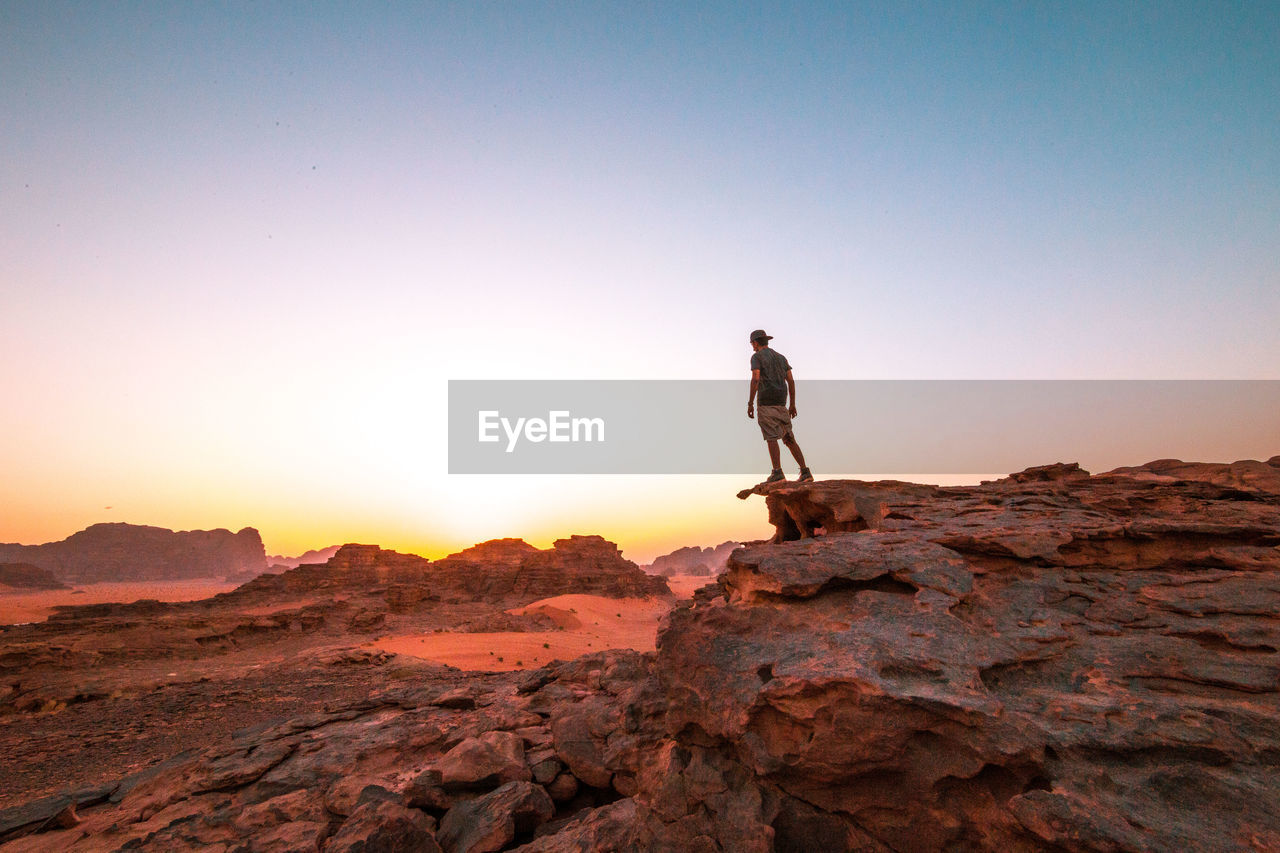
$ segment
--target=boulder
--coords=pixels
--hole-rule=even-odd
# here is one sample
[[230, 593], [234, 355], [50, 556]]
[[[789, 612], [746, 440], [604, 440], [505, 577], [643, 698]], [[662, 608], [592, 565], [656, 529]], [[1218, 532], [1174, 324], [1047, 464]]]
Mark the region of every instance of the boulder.
[[357, 775], [343, 777], [329, 787], [324, 797], [324, 805], [329, 812], [345, 817], [351, 815], [362, 802], [380, 797], [393, 801], [401, 800], [379, 784], [373, 777]]
[[607, 716], [612, 708], [602, 703], [590, 703], [562, 712], [552, 721], [552, 733], [557, 756], [577, 778], [589, 785], [599, 788], [608, 788], [612, 782], [613, 772], [605, 762], [604, 747], [609, 728]]
[[445, 853], [489, 853], [503, 849], [520, 834], [528, 834], [555, 815], [555, 806], [543, 788], [526, 781], [512, 781], [481, 797], [456, 805], [447, 812], [441, 822], [438, 837]]
[[465, 739], [443, 756], [433, 767], [440, 773], [440, 785], [446, 790], [452, 790], [488, 787], [514, 781], [526, 781], [532, 778], [531, 770], [525, 762], [523, 744], [520, 737], [509, 732], [489, 731], [478, 736]]
[[567, 772], [560, 772], [546, 787], [547, 792], [554, 802], [561, 803], [572, 801], [579, 792], [579, 783], [576, 777]]
[[325, 841], [322, 850], [326, 853], [430, 853], [442, 853], [433, 831], [433, 821], [420, 811], [385, 800], [373, 800], [361, 805], [344, 821], [335, 834]]

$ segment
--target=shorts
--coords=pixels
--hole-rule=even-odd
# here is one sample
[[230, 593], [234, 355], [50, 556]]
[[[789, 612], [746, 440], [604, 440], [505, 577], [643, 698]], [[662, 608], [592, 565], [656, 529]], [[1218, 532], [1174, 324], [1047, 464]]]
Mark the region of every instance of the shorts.
[[786, 439], [792, 437], [792, 424], [788, 408], [780, 405], [762, 405], [757, 408], [756, 417], [764, 439], [769, 440]]

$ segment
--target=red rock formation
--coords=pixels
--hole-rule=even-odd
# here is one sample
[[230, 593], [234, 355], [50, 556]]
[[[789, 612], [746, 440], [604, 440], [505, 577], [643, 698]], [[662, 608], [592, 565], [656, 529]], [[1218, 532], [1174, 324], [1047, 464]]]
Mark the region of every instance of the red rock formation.
[[774, 542], [789, 541], [824, 533], [853, 532], [878, 529], [883, 519], [889, 515], [891, 504], [914, 500], [928, 500], [940, 494], [939, 487], [894, 481], [880, 481], [874, 482], [826, 480], [810, 483], [784, 481], [756, 486], [738, 493], [740, 500], [755, 494], [765, 495], [770, 522], [775, 528]]
[[647, 575], [634, 563], [624, 558], [616, 545], [597, 535], [574, 535], [566, 539], [555, 540], [551, 549], [532, 552], [520, 562], [516, 571], [508, 576], [512, 594], [542, 598], [561, 594], [567, 591], [616, 597], [642, 597], [671, 594], [665, 580]]
[[665, 580], [646, 575], [637, 565], [623, 558], [617, 546], [599, 536], [575, 536], [556, 540], [551, 549], [539, 550], [519, 540], [494, 540], [432, 563], [424, 582], [437, 594], [503, 603], [512, 606], [569, 592], [596, 594], [614, 597], [639, 597], [670, 594]]
[[445, 559], [454, 559], [487, 564], [500, 563], [516, 567], [528, 556], [539, 549], [518, 538], [504, 538], [486, 541], [449, 555]]
[[263, 571], [266, 566], [265, 551], [258, 532], [252, 528], [245, 528], [234, 534], [224, 529], [175, 532], [164, 528], [117, 523], [94, 524], [62, 541], [37, 545], [0, 544], [0, 562], [28, 562], [44, 568], [62, 580], [75, 583], [90, 583], [112, 581], [218, 578], [243, 572]]
[[576, 536], [555, 541], [551, 549], [539, 550], [518, 539], [492, 540], [434, 562], [416, 555], [404, 554], [370, 545], [345, 544], [325, 565], [304, 565], [277, 575], [264, 575], [237, 590], [237, 594], [247, 596], [305, 592], [382, 588], [393, 609], [403, 610], [423, 601], [484, 601], [510, 607], [569, 592], [596, 594], [615, 597], [669, 595], [665, 580], [647, 575], [635, 564], [623, 558], [616, 545], [598, 536]]
[[1188, 463], [1175, 459], [1156, 460], [1140, 466], [1115, 469], [1112, 473], [1129, 475], [1143, 479], [1155, 479], [1200, 481], [1280, 493], [1280, 455], [1265, 462], [1246, 460], [1229, 463]]
[[7, 587], [15, 589], [34, 590], [50, 590], [69, 589], [67, 585], [60, 582], [49, 572], [42, 568], [26, 563], [0, 563], [0, 588]]
[[1056, 463], [1051, 465], [1031, 467], [1011, 475], [1004, 481], [1018, 483], [1041, 482], [1050, 482], [1062, 480], [1085, 478], [1089, 476], [1089, 472], [1082, 469], [1078, 463]]
[[[751, 822], [773, 841], [760, 849], [871, 849], [920, 850], [1270, 849], [1280, 842], [1280, 800], [1274, 792], [1270, 755], [1280, 753], [1280, 625], [1280, 496], [1188, 478], [1155, 481], [1126, 474], [1043, 476], [1041, 471], [978, 487], [907, 493], [895, 486], [837, 481], [770, 491], [767, 497], [782, 543], [758, 545], [734, 553], [719, 596], [676, 612], [660, 641], [658, 672], [669, 701], [666, 723], [678, 742], [725, 778], [744, 771], [760, 795], [755, 811], [711, 812], [713, 834], [730, 821]], [[878, 530], [795, 539], [797, 534], [857, 522], [870, 495], [882, 500]]]
[[404, 554], [372, 545], [345, 544], [324, 564], [305, 564], [278, 574], [263, 574], [239, 588], [235, 593], [242, 596], [325, 591], [386, 585], [399, 582], [420, 584], [426, 576], [432, 562], [418, 555]]

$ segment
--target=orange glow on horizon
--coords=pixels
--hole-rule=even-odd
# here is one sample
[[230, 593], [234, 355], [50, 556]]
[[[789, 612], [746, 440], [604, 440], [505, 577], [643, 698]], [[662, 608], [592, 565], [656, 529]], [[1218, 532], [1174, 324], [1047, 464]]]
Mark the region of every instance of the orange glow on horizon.
[[[626, 558], [643, 565], [678, 548], [693, 545], [707, 548], [728, 540], [749, 541], [772, 536], [762, 498], [739, 501], [734, 492], [748, 484], [740, 477], [695, 477], [566, 478], [552, 487], [538, 478], [526, 478], [514, 484], [476, 477], [468, 486], [460, 482], [455, 491], [468, 501], [449, 505], [446, 517], [432, 516], [434, 506], [423, 507], [419, 514], [388, 503], [356, 507], [317, 495], [289, 500], [261, 494], [216, 496], [210, 491], [167, 496], [164, 502], [128, 497], [109, 506], [64, 494], [55, 512], [29, 501], [10, 500], [16, 510], [5, 516], [0, 541], [34, 544], [60, 540], [97, 522], [126, 522], [180, 530], [253, 527], [260, 532], [268, 555], [296, 556], [308, 550], [356, 542], [436, 559], [490, 539], [520, 538], [539, 548], [550, 548], [556, 539], [594, 534], [618, 544]], [[912, 479], [944, 484], [972, 483], [995, 474], [921, 478], [892, 475], [874, 479]], [[547, 491], [555, 491], [555, 500], [546, 500]]]

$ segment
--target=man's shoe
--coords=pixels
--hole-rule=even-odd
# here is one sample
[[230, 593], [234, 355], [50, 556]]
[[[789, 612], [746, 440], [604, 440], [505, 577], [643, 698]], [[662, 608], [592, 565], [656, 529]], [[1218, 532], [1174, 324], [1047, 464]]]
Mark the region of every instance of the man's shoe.
[[800, 472], [799, 481], [802, 482], [814, 482], [814, 476], [808, 467], [803, 467]]
[[765, 482], [766, 483], [771, 483], [786, 480], [785, 476], [781, 469], [774, 469]]

